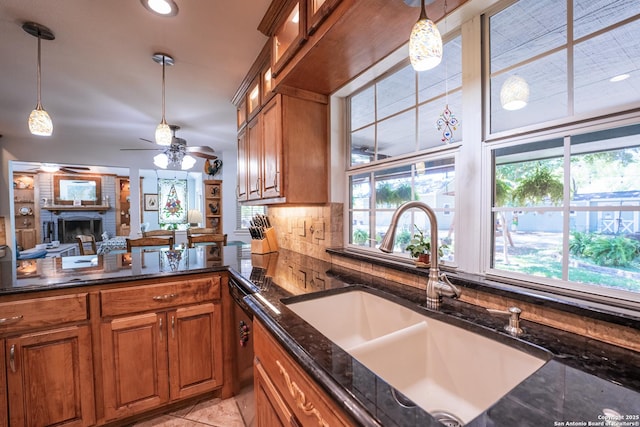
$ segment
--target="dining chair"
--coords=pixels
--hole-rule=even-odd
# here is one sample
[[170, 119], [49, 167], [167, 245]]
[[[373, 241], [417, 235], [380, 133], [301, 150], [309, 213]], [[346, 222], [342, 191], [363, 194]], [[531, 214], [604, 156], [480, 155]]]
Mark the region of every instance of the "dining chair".
[[127, 252], [131, 252], [131, 248], [134, 247], [162, 246], [168, 246], [171, 250], [173, 249], [174, 241], [173, 237], [143, 237], [136, 239], [131, 239], [127, 238], [126, 241], [127, 248]]
[[160, 230], [155, 230], [145, 231], [142, 233], [144, 238], [145, 237], [171, 237], [175, 239], [175, 230], [164, 230], [158, 229]]
[[77, 235], [76, 240], [78, 244], [79, 252], [80, 255], [90, 255], [97, 254], [97, 250], [95, 238], [93, 235]]
[[211, 228], [193, 228], [188, 230], [188, 247], [192, 248], [197, 243], [213, 243], [220, 244], [226, 247], [227, 243], [227, 234], [222, 234], [215, 232], [218, 230]]

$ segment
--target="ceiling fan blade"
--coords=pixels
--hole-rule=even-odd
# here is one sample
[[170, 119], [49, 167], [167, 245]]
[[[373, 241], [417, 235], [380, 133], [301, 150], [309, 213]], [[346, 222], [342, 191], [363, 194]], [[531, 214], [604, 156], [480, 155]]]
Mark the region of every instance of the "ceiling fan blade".
[[145, 138], [138, 138], [142, 141], [150, 143], [155, 144], [155, 142]]
[[209, 159], [216, 159], [215, 151], [211, 147], [205, 146], [187, 146], [186, 151], [198, 157]]
[[76, 174], [81, 173], [81, 172], [75, 169], [64, 167], [60, 167], [59, 171], [72, 174]]
[[119, 150], [122, 151], [163, 151], [167, 148], [123, 148]]

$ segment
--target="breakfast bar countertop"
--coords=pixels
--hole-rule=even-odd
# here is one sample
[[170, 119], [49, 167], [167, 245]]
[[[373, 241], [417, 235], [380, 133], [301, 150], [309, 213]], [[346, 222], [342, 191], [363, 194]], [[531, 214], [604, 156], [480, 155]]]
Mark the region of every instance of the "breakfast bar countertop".
[[[337, 293], [354, 286], [375, 293], [389, 294], [404, 305], [417, 307], [424, 314], [464, 328], [469, 322], [485, 330], [489, 337], [529, 352], [547, 351], [551, 357], [549, 361], [466, 426], [536, 426], [601, 425], [640, 426], [640, 353], [528, 321], [521, 321], [525, 332], [519, 339], [502, 332], [505, 318], [490, 315], [484, 308], [446, 298], [439, 313], [426, 309], [424, 291], [343, 269], [331, 268], [331, 264], [298, 253], [280, 249], [278, 253], [253, 258], [251, 276], [259, 293], [244, 298], [257, 318], [269, 329], [284, 348], [320, 386], [360, 426], [442, 426], [430, 414], [418, 407], [398, 402], [397, 393], [390, 385], [291, 311], [283, 301], [290, 302], [313, 298], [316, 292]], [[402, 355], [398, 353], [398, 369], [412, 369], [402, 363]], [[472, 348], [467, 357], [474, 357]]]

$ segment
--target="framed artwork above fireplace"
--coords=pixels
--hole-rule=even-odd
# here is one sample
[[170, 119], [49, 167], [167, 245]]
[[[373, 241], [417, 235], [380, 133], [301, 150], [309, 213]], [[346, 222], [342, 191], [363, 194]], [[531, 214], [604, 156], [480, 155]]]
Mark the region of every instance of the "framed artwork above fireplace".
[[97, 176], [90, 176], [80, 175], [76, 176], [58, 175], [54, 175], [54, 200], [56, 205], [68, 205], [77, 206], [79, 200], [81, 205], [97, 205], [102, 203], [101, 194], [101, 177]]

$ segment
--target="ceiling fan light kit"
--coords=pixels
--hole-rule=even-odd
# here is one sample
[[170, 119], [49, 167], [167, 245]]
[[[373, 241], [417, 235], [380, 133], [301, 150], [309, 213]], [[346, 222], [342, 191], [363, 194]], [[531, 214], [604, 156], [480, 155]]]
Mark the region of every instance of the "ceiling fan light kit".
[[41, 103], [41, 40], [54, 40], [55, 37], [51, 30], [45, 26], [34, 22], [25, 22], [22, 26], [23, 30], [29, 34], [37, 38], [38, 42], [37, 47], [37, 104], [35, 108], [29, 116], [28, 123], [30, 132], [34, 135], [45, 136], [51, 136], [53, 131], [53, 123], [48, 113], [43, 107]]
[[157, 127], [155, 133], [155, 140], [158, 145], [167, 146], [171, 145], [172, 139], [172, 133], [170, 128], [166, 121], [165, 114], [165, 67], [174, 65], [174, 59], [170, 56], [163, 53], [155, 53], [152, 57], [153, 61], [162, 65], [162, 118], [160, 123]]

